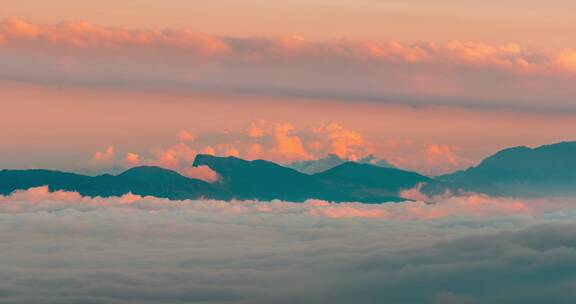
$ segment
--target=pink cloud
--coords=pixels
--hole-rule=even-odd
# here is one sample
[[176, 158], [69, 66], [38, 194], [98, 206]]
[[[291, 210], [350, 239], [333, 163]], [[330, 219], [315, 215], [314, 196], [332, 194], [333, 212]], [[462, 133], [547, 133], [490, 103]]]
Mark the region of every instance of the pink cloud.
[[444, 161], [449, 162], [447, 163], [453, 164], [457, 163], [456, 156], [452, 148], [446, 145], [440, 145], [431, 143], [427, 143], [426, 146], [425, 152], [427, 156], [427, 162], [433, 164], [437, 162], [439, 158]]
[[251, 159], [252, 160], [256, 159], [260, 159], [264, 157], [264, 153], [263, 149], [261, 145], [257, 143], [255, 143], [250, 145], [244, 154], [247, 159]]
[[420, 142], [409, 139], [400, 140], [390, 139], [385, 143], [381, 149], [381, 157], [387, 160], [395, 166], [403, 169], [421, 172], [421, 173], [434, 176], [453, 172], [457, 170], [464, 169], [474, 164], [476, 162], [461, 155], [462, 149], [456, 146], [438, 143], [426, 142]]
[[[212, 183], [219, 180], [219, 175], [207, 166], [191, 167], [198, 153], [195, 149], [182, 142], [179, 143], [168, 148], [169, 149], [160, 150], [156, 152], [156, 159], [148, 162], [151, 164], [176, 171], [185, 176], [191, 178], [200, 179]], [[205, 147], [203, 151], [211, 153], [215, 151], [210, 147]]]
[[199, 56], [218, 56], [235, 57], [251, 62], [258, 60], [277, 58], [295, 58], [302, 57], [317, 58], [323, 56], [342, 58], [370, 59], [412, 63], [451, 62], [458, 62], [465, 64], [494, 66], [525, 71], [530, 68], [539, 69], [549, 69], [554, 68], [555, 59], [565, 57], [566, 52], [560, 52], [554, 55], [538, 56], [516, 44], [493, 45], [479, 42], [451, 41], [444, 43], [429, 43], [405, 44], [395, 41], [384, 42], [337, 40], [320, 42], [307, 40], [300, 36], [261, 37], [229, 39], [225, 37], [206, 34], [186, 29], [179, 30], [167, 29], [134, 30], [94, 25], [86, 22], [66, 22], [50, 25], [36, 25], [20, 19], [8, 19], [0, 22], [0, 33], [7, 44], [24, 48], [34, 47], [40, 45], [54, 47], [66, 47], [80, 50], [95, 49], [107, 50], [115, 52], [137, 48], [161, 49], [175, 53]]
[[166, 149], [161, 149], [156, 152], [156, 162], [159, 166], [172, 169], [179, 169], [182, 165], [191, 166], [197, 154], [197, 151], [186, 144], [182, 143], [178, 143]]
[[212, 155], [216, 155], [216, 152], [214, 148], [210, 146], [207, 146], [203, 148], [200, 152], [201, 154]]
[[245, 142], [237, 142], [245, 152], [241, 154], [251, 159], [262, 158], [283, 162], [288, 162], [296, 160], [308, 159], [312, 156], [306, 150], [302, 138], [297, 134], [297, 130], [292, 124], [283, 122], [271, 122], [263, 120], [259, 120], [251, 123], [246, 135]]
[[[164, 149], [158, 149], [148, 156], [142, 156], [136, 153], [127, 153], [123, 159], [115, 159], [115, 152], [113, 147], [109, 147], [105, 152], [96, 152], [88, 164], [91, 170], [105, 171], [115, 167], [122, 168], [129, 168], [141, 165], [148, 165], [157, 166], [176, 171], [186, 177], [203, 180], [212, 183], [218, 181], [219, 177], [217, 173], [206, 166], [192, 167], [193, 162], [198, 153], [196, 149], [186, 143], [180, 142]], [[216, 152], [212, 147], [208, 146], [200, 151], [208, 154]]]
[[133, 167], [139, 165], [141, 162], [140, 156], [138, 154], [134, 153], [127, 153], [124, 161], [126, 166], [129, 167]]
[[[473, 165], [475, 161], [462, 157], [460, 147], [444, 144], [427, 142], [423, 143], [407, 139], [400, 140], [390, 139], [377, 150], [374, 143], [358, 132], [336, 123], [297, 127], [290, 123], [260, 120], [251, 123], [247, 129], [233, 132], [228, 130], [225, 136], [221, 134], [204, 134], [197, 139], [189, 140], [196, 137], [191, 131], [179, 132], [178, 142], [170, 146], [149, 151], [141, 151], [137, 153], [127, 153], [123, 159], [115, 160], [114, 147], [109, 147], [105, 152], [96, 152], [88, 164], [90, 169], [104, 171], [114, 168], [125, 168], [141, 165], [152, 165], [174, 170], [184, 175], [193, 177], [191, 166], [198, 154], [206, 154], [225, 157], [232, 156], [253, 160], [263, 159], [281, 163], [323, 158], [332, 153], [344, 159], [353, 161], [372, 155], [388, 161], [398, 168], [415, 171], [430, 175], [436, 175], [448, 173]], [[211, 181], [215, 180], [214, 175], [207, 174], [205, 180]]]
[[195, 139], [195, 135], [191, 132], [186, 130], [181, 130], [179, 133], [178, 137], [181, 142], [189, 142], [194, 140]]
[[263, 158], [285, 163], [286, 162], [306, 160], [324, 157], [328, 154], [335, 154], [343, 158], [352, 160], [369, 155], [373, 152], [371, 145], [360, 133], [346, 128], [336, 123], [332, 123], [298, 128], [289, 123], [260, 120], [251, 123], [245, 138], [236, 142], [236, 146], [241, 146], [240, 150], [242, 155], [250, 159]]
[[560, 53], [557, 59], [557, 62], [560, 68], [564, 69], [571, 72], [576, 72], [576, 50], [570, 49], [569, 50], [565, 50]]
[[[535, 106], [557, 108], [561, 106], [571, 107], [576, 93], [572, 85], [575, 69], [574, 50], [535, 50], [509, 43], [498, 45], [480, 42], [452, 41], [444, 43], [428, 42], [407, 44], [394, 41], [354, 41], [345, 39], [322, 41], [311, 41], [297, 36], [275, 37], [225, 37], [200, 33], [185, 29], [160, 29], [138, 30], [93, 25], [85, 22], [66, 22], [50, 25], [38, 25], [15, 19], [0, 21], [0, 56], [3, 66], [0, 79], [12, 80], [16, 75], [20, 81], [46, 83], [96, 85], [117, 85], [120, 81], [129, 86], [152, 88], [175, 88], [180, 90], [230, 88], [231, 92], [244, 92], [272, 95], [304, 96], [314, 98], [377, 100], [414, 104], [531, 108]], [[545, 106], [539, 103], [545, 96], [548, 102]], [[404, 96], [398, 99], [389, 96]]]
[[211, 183], [217, 182], [220, 178], [217, 172], [216, 172], [209, 167], [207, 166], [197, 166], [199, 167], [195, 167], [185, 168], [181, 169], [185, 176], [192, 178], [198, 179]]
[[184, 211], [232, 214], [256, 214], [265, 213], [298, 215], [339, 219], [354, 218], [366, 218], [376, 220], [389, 220], [410, 221], [433, 220], [452, 217], [463, 218], [490, 218], [514, 215], [520, 215], [528, 217], [536, 217], [542, 214], [574, 210], [574, 198], [531, 199], [497, 198], [475, 193], [459, 196], [445, 195], [420, 201], [374, 205], [357, 203], [333, 203], [316, 200], [310, 200], [303, 203], [295, 203], [279, 201], [266, 202], [254, 201], [232, 201], [228, 202], [212, 200], [193, 200], [173, 201], [151, 197], [145, 197], [129, 193], [120, 197], [100, 198], [84, 197], [75, 192], [59, 191], [51, 192], [44, 186], [21, 191], [16, 191], [8, 196], [0, 196], [0, 213], [17, 213], [47, 210], [61, 210], [65, 208], [83, 210], [112, 207], [117, 208], [134, 208], [148, 210], [156, 210], [180, 208]]
[[110, 167], [112, 166], [114, 161], [115, 151], [114, 147], [110, 146], [103, 152], [95, 152], [89, 163], [90, 166], [95, 168], [102, 167]]
[[422, 202], [427, 202], [431, 199], [428, 196], [421, 191], [424, 184], [420, 183], [422, 184], [418, 184], [416, 187], [409, 189], [405, 189], [401, 191], [400, 190], [399, 196], [403, 198]]
[[276, 145], [272, 149], [272, 153], [277, 154], [286, 161], [306, 159], [310, 158], [310, 156], [305, 150], [302, 141], [299, 136], [292, 135], [292, 133], [295, 129], [291, 124], [282, 124], [276, 124], [274, 127], [273, 135], [272, 135]]
[[337, 155], [341, 158], [355, 160], [373, 152], [369, 143], [367, 143], [361, 134], [355, 131], [347, 129], [336, 123], [332, 123], [322, 126], [313, 128], [312, 132], [317, 136], [317, 140], [312, 143], [311, 146], [316, 149], [322, 146], [322, 142], [325, 142], [325, 146], [329, 147], [329, 153]]

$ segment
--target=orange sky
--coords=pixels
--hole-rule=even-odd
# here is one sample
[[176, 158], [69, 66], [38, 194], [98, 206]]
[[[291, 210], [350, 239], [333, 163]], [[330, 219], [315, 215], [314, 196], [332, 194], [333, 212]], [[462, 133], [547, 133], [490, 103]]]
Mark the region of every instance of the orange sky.
[[[192, 154], [203, 152], [237, 155], [248, 158], [260, 157], [282, 162], [320, 157], [328, 153], [340, 153], [346, 157], [359, 157], [372, 153], [401, 167], [435, 175], [469, 166], [499, 149], [516, 145], [536, 145], [575, 139], [576, 129], [576, 42], [571, 35], [576, 28], [572, 13], [576, 7], [574, 1], [484, 1], [474, 4], [455, 0], [425, 1], [322, 0], [302, 1], [225, 0], [215, 1], [152, 0], [130, 1], [49, 1], [5, 0], [0, 8], [0, 140], [3, 146], [0, 167], [38, 167], [80, 170], [95, 163], [94, 157], [100, 155], [107, 162], [102, 170], [138, 161], [156, 164], [164, 160], [188, 162]], [[177, 134], [190, 131], [191, 139], [181, 143]], [[263, 135], [254, 137], [249, 134], [255, 125], [262, 129]]]
[[[209, 145], [215, 147], [219, 144], [230, 144], [241, 151], [241, 157], [249, 157], [242, 148], [247, 141], [251, 123], [261, 120], [276, 123], [291, 123], [295, 129], [295, 134], [310, 128], [335, 123], [360, 134], [376, 155], [408, 168], [433, 173], [470, 165], [501, 148], [518, 145], [536, 145], [573, 139], [576, 132], [575, 116], [569, 113], [526, 112], [467, 109], [448, 107], [416, 107], [364, 102], [317, 100], [271, 97], [182, 94], [162, 92], [139, 92], [46, 86], [35, 86], [11, 83], [2, 83], [2, 110], [0, 114], [0, 140], [3, 144], [0, 166], [13, 168], [34, 167], [79, 168], [85, 166], [96, 150], [104, 152], [108, 147], [114, 147], [120, 159], [127, 153], [137, 153], [143, 156], [152, 154], [159, 149], [166, 149], [178, 143], [178, 132], [189, 129], [202, 147]], [[426, 145], [446, 147], [460, 159], [452, 166], [443, 155], [436, 164], [426, 164]], [[408, 157], [401, 161], [399, 157]]]
[[455, 0], [413, 0], [409, 1], [397, 0], [378, 1], [374, 0], [304, 0], [281, 1], [273, 0], [193, 0], [163, 0], [116, 1], [110, 0], [90, 1], [58, 0], [46, 1], [24, 0], [4, 0], [0, 9], [0, 17], [20, 17], [34, 22], [49, 23], [65, 20], [80, 20], [107, 25], [135, 27], [185, 27], [204, 32], [245, 36], [294, 34], [303, 35], [312, 39], [341, 37], [379, 39], [394, 39], [404, 41], [416, 41], [473, 40], [507, 42], [511, 41], [535, 46], [576, 47], [576, 41], [571, 37], [576, 28], [572, 12], [576, 11], [576, 2], [569, 0], [512, 0], [504, 1], [490, 0], [475, 2]]

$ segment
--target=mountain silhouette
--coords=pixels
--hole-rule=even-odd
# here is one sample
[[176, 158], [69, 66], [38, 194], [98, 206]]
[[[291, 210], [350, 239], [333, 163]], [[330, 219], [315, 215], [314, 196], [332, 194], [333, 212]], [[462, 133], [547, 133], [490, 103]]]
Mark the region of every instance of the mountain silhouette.
[[405, 201], [399, 194], [405, 189], [411, 189], [422, 183], [424, 193], [433, 194], [450, 190], [455, 193], [473, 191], [499, 196], [532, 197], [576, 195], [576, 142], [565, 142], [536, 148], [520, 147], [505, 149], [483, 160], [478, 166], [454, 173], [432, 178], [413, 172], [365, 163], [345, 162], [319, 173], [308, 174], [264, 160], [249, 161], [234, 157], [219, 157], [208, 155], [198, 155], [192, 166], [208, 166], [219, 174], [219, 182], [211, 183], [183, 176], [171, 170], [150, 166], [135, 167], [117, 175], [108, 174], [92, 176], [49, 170], [0, 170], [0, 194], [6, 195], [16, 191], [47, 185], [51, 191], [63, 190], [74, 191], [86, 196], [119, 196], [127, 193], [171, 199], [264, 200], [280, 200], [300, 202], [310, 199], [317, 199], [336, 202], [352, 202], [375, 203]]
[[74, 191], [86, 196], [99, 196], [103, 197], [118, 196], [128, 193], [172, 199], [187, 199], [258, 200], [282, 200], [299, 202], [311, 199], [318, 199], [337, 202], [354, 201], [368, 203], [376, 203], [404, 201], [398, 194], [403, 189], [410, 188], [421, 182], [432, 182], [430, 178], [412, 172], [380, 167], [368, 164], [345, 163], [321, 173], [310, 175], [268, 161], [260, 160], [249, 161], [234, 157], [219, 157], [207, 155], [198, 155], [191, 166], [207, 166], [218, 173], [220, 178], [218, 182], [210, 183], [186, 177], [167, 169], [149, 166], [135, 167], [117, 175], [88, 176], [74, 173], [46, 170], [0, 170], [0, 194], [6, 195], [16, 190], [22, 190], [47, 185], [51, 191]]
[[404, 189], [409, 189], [414, 187], [421, 183], [435, 183], [432, 179], [416, 173], [392, 168], [386, 168], [368, 164], [364, 164], [352, 162], [347, 162], [338, 166], [323, 172], [314, 175], [329, 191], [336, 194], [343, 195], [349, 200], [361, 200], [364, 202], [377, 202], [380, 197], [391, 197], [398, 196], [400, 191]]
[[372, 203], [387, 201], [403, 201], [398, 195], [401, 189], [412, 188], [418, 183], [431, 181], [431, 179], [415, 173], [394, 169], [380, 167], [368, 164], [360, 164], [348, 162], [322, 173], [310, 175], [270, 162], [262, 160], [248, 161], [233, 157], [219, 157], [207, 155], [197, 155], [193, 166], [207, 166], [218, 173], [221, 179], [217, 187], [233, 195], [234, 199], [259, 199], [263, 200], [278, 199], [294, 201], [302, 201], [308, 199], [320, 199], [338, 202], [353, 201]]
[[86, 196], [100, 196], [105, 197], [122, 195], [130, 192], [134, 194], [172, 199], [188, 199], [207, 197], [217, 197], [214, 187], [210, 184], [200, 180], [190, 179], [170, 170], [157, 167], [136, 167], [116, 176], [107, 174], [94, 177], [57, 171], [43, 170], [0, 170], [0, 193], [5, 195], [14, 191], [47, 185], [51, 191], [63, 190], [68, 191], [74, 191]]
[[284, 167], [272, 162], [262, 160], [248, 161], [234, 157], [219, 157], [208, 155], [198, 155], [194, 161], [193, 166], [208, 166], [219, 174], [220, 180], [215, 186], [222, 191], [229, 194], [231, 199], [239, 199], [244, 200], [249, 199], [270, 200], [275, 199], [295, 201], [301, 201], [312, 198], [320, 198], [322, 190], [317, 180], [311, 176], [304, 174], [292, 169]]
[[505, 149], [485, 159], [477, 166], [451, 174], [437, 177], [439, 180], [451, 183], [453, 187], [495, 195], [527, 197], [576, 195], [576, 142], [563, 142], [559, 143], [532, 148], [522, 146]]
[[[285, 166], [299, 171], [300, 172], [308, 174], [314, 174], [326, 171], [342, 164], [351, 161], [347, 159], [334, 154], [328, 154], [326, 157], [314, 160], [299, 161], [290, 163]], [[393, 166], [385, 160], [380, 159], [373, 155], [370, 155], [355, 161], [356, 163], [371, 164], [376, 166], [389, 168], [393, 168]]]

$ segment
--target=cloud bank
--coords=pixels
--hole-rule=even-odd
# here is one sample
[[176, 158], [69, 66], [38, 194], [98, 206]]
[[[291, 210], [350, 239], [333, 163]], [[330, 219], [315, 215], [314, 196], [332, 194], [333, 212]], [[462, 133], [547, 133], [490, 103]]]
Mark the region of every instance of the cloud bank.
[[218, 180], [217, 173], [205, 166], [194, 168], [190, 167], [198, 154], [241, 157], [249, 160], [264, 159], [282, 163], [320, 158], [328, 154], [336, 155], [343, 160], [362, 160], [366, 162], [377, 161], [371, 155], [373, 151], [372, 144], [365, 140], [361, 134], [335, 123], [324, 124], [298, 129], [289, 123], [258, 120], [253, 122], [244, 130], [233, 132], [227, 130], [223, 133], [211, 134], [201, 134], [198, 139], [192, 131], [182, 130], [178, 133], [178, 142], [168, 147], [155, 149], [151, 154], [127, 152], [122, 160], [116, 155], [114, 146], [109, 147], [103, 152], [99, 151], [95, 152], [87, 164], [87, 168], [97, 172], [141, 165], [154, 165], [174, 170], [188, 177], [201, 179], [211, 182]]
[[468, 107], [501, 107], [538, 110], [576, 110], [573, 100], [576, 94], [572, 85], [576, 71], [576, 50], [534, 50], [514, 44], [498, 45], [461, 41], [412, 43], [340, 40], [322, 41], [310, 41], [300, 37], [230, 37], [209, 35], [189, 30], [152, 29], [138, 30], [93, 25], [85, 22], [66, 22], [49, 25], [39, 25], [16, 19], [0, 21], [0, 62], [3, 66], [0, 79], [45, 84], [187, 90], [316, 98], [392, 102], [414, 105], [452, 105]]
[[0, 302], [19, 303], [336, 303], [572, 303], [576, 298], [573, 288], [576, 271], [576, 217], [573, 200], [526, 201], [504, 200], [476, 196], [449, 198], [434, 205], [422, 203], [363, 206], [356, 204], [331, 205], [325, 202], [311, 201], [301, 204], [277, 201], [267, 202], [170, 201], [129, 195], [120, 198], [90, 199], [68, 192], [49, 193], [42, 187], [0, 198]]
[[150, 151], [128, 152], [124, 155], [116, 152], [113, 146], [94, 153], [86, 165], [79, 165], [90, 173], [104, 173], [117, 172], [139, 165], [152, 165], [167, 168], [186, 176], [212, 182], [219, 180], [218, 174], [208, 167], [192, 168], [191, 165], [198, 154], [204, 154], [220, 156], [234, 156], [249, 160], [264, 159], [283, 164], [309, 174], [323, 171], [348, 161], [353, 161], [387, 167], [396, 167], [432, 175], [438, 175], [465, 168], [473, 164], [472, 160], [461, 157], [459, 147], [428, 142], [422, 142], [389, 140], [381, 145], [384, 149], [376, 156], [375, 143], [358, 132], [333, 122], [302, 127], [297, 127], [287, 122], [257, 120], [248, 124], [246, 128], [234, 131], [227, 130], [220, 132], [196, 134], [188, 130], [180, 130], [176, 144]]

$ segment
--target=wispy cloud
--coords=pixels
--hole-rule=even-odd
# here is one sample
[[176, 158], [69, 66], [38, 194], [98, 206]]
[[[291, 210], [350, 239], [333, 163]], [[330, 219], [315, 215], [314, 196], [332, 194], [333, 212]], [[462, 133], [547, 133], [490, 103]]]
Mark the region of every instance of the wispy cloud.
[[139, 30], [98, 26], [83, 22], [67, 22], [51, 25], [38, 25], [15, 19], [0, 22], [0, 49], [2, 68], [0, 79], [63, 85], [111, 86], [224, 92], [240, 94], [257, 94], [336, 99], [353, 99], [421, 105], [452, 105], [468, 107], [508, 107], [520, 109], [576, 110], [573, 100], [576, 95], [572, 85], [575, 75], [574, 50], [545, 51], [528, 49], [515, 44], [496, 45], [462, 41], [413, 43], [338, 40], [326, 41], [310, 41], [300, 37], [250, 37], [246, 38], [215, 36], [187, 30], [165, 30], [161, 29]]

